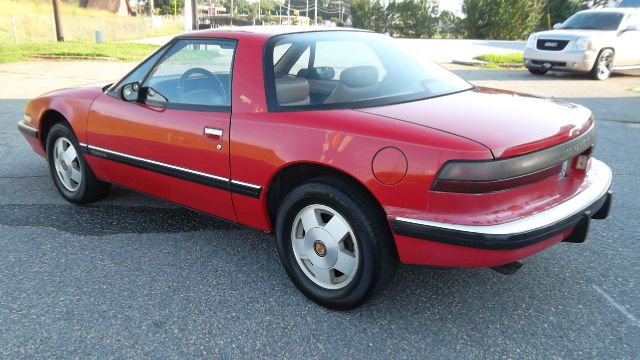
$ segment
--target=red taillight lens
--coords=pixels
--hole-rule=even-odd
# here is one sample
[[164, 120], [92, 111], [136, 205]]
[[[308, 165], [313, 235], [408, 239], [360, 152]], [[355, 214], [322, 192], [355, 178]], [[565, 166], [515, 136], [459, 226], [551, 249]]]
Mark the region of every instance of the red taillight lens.
[[431, 190], [436, 191], [466, 193], [483, 193], [499, 191], [532, 183], [560, 173], [566, 170], [567, 165], [572, 166], [573, 162], [569, 160], [576, 158], [575, 169], [586, 169], [595, 140], [595, 131], [593, 125], [588, 131], [577, 137], [561, 144], [541, 150], [523, 155], [502, 159], [475, 161], [462, 161], [454, 160], [446, 162], [442, 167], [432, 185]]
[[446, 192], [469, 193], [485, 193], [498, 191], [525, 185], [531, 183], [559, 174], [562, 168], [562, 163], [549, 168], [529, 174], [512, 178], [487, 181], [472, 181], [454, 180], [438, 179], [433, 183], [432, 190]]

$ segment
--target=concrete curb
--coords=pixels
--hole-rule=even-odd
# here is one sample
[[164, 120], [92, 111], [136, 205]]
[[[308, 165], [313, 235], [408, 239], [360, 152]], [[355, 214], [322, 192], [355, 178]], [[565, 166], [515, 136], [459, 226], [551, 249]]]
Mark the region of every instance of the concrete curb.
[[451, 61], [451, 63], [459, 65], [480, 67], [485, 66], [489, 64], [494, 65], [501, 68], [511, 69], [515, 69], [524, 67], [524, 65], [519, 63], [489, 63], [484, 61], [472, 59], [468, 60], [463, 60], [455, 59]]
[[37, 60], [49, 60], [72, 61], [113, 61], [118, 62], [121, 60], [114, 58], [110, 57], [92, 56], [75, 56], [53, 55], [32, 55], [31, 58]]

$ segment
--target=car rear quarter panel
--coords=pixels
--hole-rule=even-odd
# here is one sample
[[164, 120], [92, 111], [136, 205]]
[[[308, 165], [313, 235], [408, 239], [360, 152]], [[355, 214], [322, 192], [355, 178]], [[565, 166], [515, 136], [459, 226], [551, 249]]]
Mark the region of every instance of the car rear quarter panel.
[[[253, 199], [242, 195], [232, 194], [237, 217], [240, 223], [267, 230], [271, 229], [266, 204], [266, 196], [271, 182], [279, 171], [288, 166], [303, 163], [318, 164], [338, 170], [350, 176], [369, 190], [382, 205], [388, 216], [403, 216], [407, 208], [423, 211], [427, 209], [429, 187], [443, 159], [455, 158], [478, 159], [491, 158], [491, 153], [486, 147], [451, 134], [380, 116], [349, 110], [304, 111], [288, 112], [268, 112], [265, 99], [262, 56], [264, 40], [248, 39], [239, 40], [234, 67], [230, 153], [231, 179], [261, 185], [264, 189], [260, 199]], [[372, 173], [372, 161], [376, 153], [382, 149], [390, 146], [400, 149], [407, 159], [408, 166], [405, 178], [395, 185], [386, 185], [379, 182]]]

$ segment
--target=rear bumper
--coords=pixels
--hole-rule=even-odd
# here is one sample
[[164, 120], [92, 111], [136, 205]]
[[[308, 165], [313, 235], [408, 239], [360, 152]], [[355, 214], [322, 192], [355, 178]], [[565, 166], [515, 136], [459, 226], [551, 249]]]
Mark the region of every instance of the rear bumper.
[[[492, 266], [500, 263], [500, 253], [505, 255], [504, 263], [516, 260], [507, 255], [514, 253], [527, 256], [551, 245], [541, 246], [542, 243], [554, 243], [563, 240], [570, 242], [582, 242], [586, 237], [590, 219], [603, 219], [607, 217], [612, 203], [612, 194], [610, 190], [612, 175], [608, 166], [593, 158], [590, 173], [592, 181], [583, 191], [566, 201], [546, 210], [518, 220], [496, 225], [464, 225], [443, 223], [399, 217], [392, 220], [392, 226], [401, 259], [405, 262], [437, 265], [427, 249], [416, 251], [416, 247], [429, 246], [436, 243], [449, 245], [438, 247], [440, 254], [449, 259], [455, 259], [454, 254], [442, 254], [443, 251], [456, 251], [463, 249], [470, 254], [474, 253], [466, 250], [477, 249], [477, 256], [485, 256], [487, 251], [496, 252], [497, 256], [490, 265], [483, 265], [482, 258], [470, 266]], [[453, 263], [446, 266], [464, 266], [470, 264], [457, 264]], [[427, 254], [422, 260], [417, 253]]]
[[523, 53], [524, 65], [528, 68], [544, 70], [559, 71], [589, 72], [592, 69], [598, 54], [596, 51], [547, 51], [529, 48], [526, 48]]

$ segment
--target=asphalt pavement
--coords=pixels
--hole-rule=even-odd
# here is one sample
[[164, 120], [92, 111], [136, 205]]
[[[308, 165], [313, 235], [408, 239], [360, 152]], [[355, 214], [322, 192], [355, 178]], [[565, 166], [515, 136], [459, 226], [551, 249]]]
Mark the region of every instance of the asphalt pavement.
[[[629, 90], [640, 85], [639, 75], [622, 75], [600, 83], [580, 76], [531, 78], [525, 71], [471, 70], [453, 67], [457, 73], [475, 83], [564, 98], [590, 106], [597, 115], [598, 146], [594, 155], [613, 168], [615, 200], [609, 220], [594, 221], [585, 244], [560, 244], [525, 260], [525, 266], [513, 276], [504, 276], [487, 269], [442, 269], [402, 265], [389, 289], [360, 308], [346, 312], [330, 311], [313, 304], [294, 288], [280, 264], [273, 236], [224, 222], [117, 187], [106, 200], [82, 207], [66, 203], [54, 189], [44, 160], [33, 153], [15, 127], [27, 98], [51, 86], [62, 87], [83, 80], [43, 77], [8, 72], [0, 66], [0, 171], [0, 358], [203, 358], [297, 358], [574, 359], [640, 359], [640, 202], [638, 194], [640, 159], [637, 155], [640, 132], [640, 93]], [[101, 80], [109, 74], [102, 70], [86, 78], [91, 82]]]

